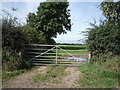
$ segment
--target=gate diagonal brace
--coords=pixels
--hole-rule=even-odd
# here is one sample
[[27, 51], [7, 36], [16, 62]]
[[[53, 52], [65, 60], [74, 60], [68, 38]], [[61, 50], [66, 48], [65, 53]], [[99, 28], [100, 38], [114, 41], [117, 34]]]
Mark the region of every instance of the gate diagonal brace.
[[75, 59], [73, 60], [76, 61], [78, 60], [71, 54], [65, 50], [58, 46], [58, 48], [59, 48], [64, 51]]
[[44, 52], [39, 55], [38, 55], [31, 59], [32, 60], [36, 59], [38, 57], [43, 55], [44, 54], [45, 54], [50, 51], [54, 49], [55, 48], [57, 47], [55, 45], [53, 48], [49, 49], [48, 50]]

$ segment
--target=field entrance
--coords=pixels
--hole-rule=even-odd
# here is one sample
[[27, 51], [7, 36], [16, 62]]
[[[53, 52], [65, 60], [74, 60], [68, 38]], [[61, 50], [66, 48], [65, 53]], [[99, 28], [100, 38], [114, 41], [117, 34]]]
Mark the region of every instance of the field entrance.
[[80, 64], [89, 60], [89, 54], [86, 48], [86, 46], [82, 45], [51, 45], [35, 44], [27, 44], [26, 46], [25, 44], [25, 49], [24, 56], [34, 65], [60, 65], [75, 66], [79, 66], [82, 65]]

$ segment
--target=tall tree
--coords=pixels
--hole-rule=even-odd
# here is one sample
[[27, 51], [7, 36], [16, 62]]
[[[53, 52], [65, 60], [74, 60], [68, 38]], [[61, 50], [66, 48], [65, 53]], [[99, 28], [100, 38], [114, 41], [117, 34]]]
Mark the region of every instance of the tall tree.
[[49, 38], [57, 37], [57, 34], [62, 34], [63, 32], [63, 34], [67, 32], [65, 31], [70, 31], [71, 29], [71, 20], [69, 19], [70, 15], [69, 11], [71, 10], [68, 9], [69, 3], [67, 2], [43, 2], [42, 4], [41, 2], [37, 9], [39, 10], [35, 13], [37, 14], [33, 13], [29, 13], [27, 19], [27, 24], [32, 27], [35, 28], [45, 35], [48, 39]]

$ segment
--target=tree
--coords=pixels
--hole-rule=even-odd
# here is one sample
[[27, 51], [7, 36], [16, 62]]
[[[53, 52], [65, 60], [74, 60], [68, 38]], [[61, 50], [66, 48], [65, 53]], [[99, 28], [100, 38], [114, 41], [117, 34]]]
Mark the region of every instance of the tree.
[[34, 43], [47, 44], [55, 44], [55, 41], [52, 39], [47, 40], [45, 36], [42, 35], [42, 33], [34, 28], [27, 26], [29, 25], [24, 25], [23, 27], [22, 25], [23, 32], [24, 32], [29, 43]]
[[93, 24], [95, 23], [91, 23], [89, 24], [93, 27], [91, 28], [89, 28], [88, 35], [87, 43], [89, 51], [95, 56], [97, 56], [95, 55], [101, 56], [101, 54], [120, 55], [120, 41], [119, 43], [120, 37], [120, 1], [118, 2], [102, 2], [100, 6], [100, 8], [103, 12], [103, 14], [106, 18], [106, 19], [102, 21], [103, 20], [100, 20], [100, 24], [99, 25]]
[[13, 13], [15, 11], [17, 11], [17, 9], [13, 7], [12, 9]]
[[103, 15], [110, 21], [119, 21], [120, 19], [120, 1], [116, 2], [102, 2], [100, 6], [100, 8], [103, 12]]
[[40, 3], [40, 7], [39, 5], [37, 9], [39, 10], [35, 13], [37, 14], [31, 13], [29, 13], [27, 19], [27, 24], [33, 28], [35, 28], [37, 30], [41, 31], [41, 32], [45, 37], [51, 39], [49, 38], [57, 37], [57, 34], [66, 33], [66, 31], [70, 31], [71, 29], [71, 22], [69, 18], [70, 16], [69, 9], [67, 9], [69, 5], [69, 3], [67, 2], [42, 2], [44, 3]]

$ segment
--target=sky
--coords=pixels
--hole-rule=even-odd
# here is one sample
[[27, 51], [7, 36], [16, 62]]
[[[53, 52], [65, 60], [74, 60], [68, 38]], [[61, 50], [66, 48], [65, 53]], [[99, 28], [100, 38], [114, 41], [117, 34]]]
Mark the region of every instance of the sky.
[[[71, 23], [73, 24], [71, 28], [71, 31], [68, 31], [67, 34], [62, 34], [57, 36], [57, 38], [54, 38], [57, 43], [81, 43], [85, 42], [82, 40], [86, 37], [80, 32], [85, 31], [86, 31], [86, 28], [90, 27], [89, 22], [94, 22], [94, 18], [98, 23], [99, 21], [99, 19], [102, 18], [104, 19], [104, 15], [103, 17], [102, 12], [99, 8], [100, 2], [72, 2], [68, 3], [70, 4], [68, 8], [68, 9], [72, 10], [70, 12], [71, 15], [70, 20], [71, 18]], [[37, 11], [37, 7], [38, 7], [40, 2], [26, 2], [22, 1], [24, 2], [2, 2], [2, 9], [6, 11], [12, 15], [17, 17], [19, 21], [23, 24], [27, 23], [26, 22], [26, 18], [28, 14], [28, 13], [33, 12], [35, 13]], [[17, 8], [17, 11], [15, 12], [12, 11], [11, 8]], [[5, 14], [3, 11], [2, 13], [3, 17]]]

